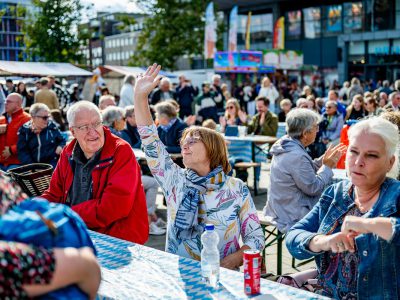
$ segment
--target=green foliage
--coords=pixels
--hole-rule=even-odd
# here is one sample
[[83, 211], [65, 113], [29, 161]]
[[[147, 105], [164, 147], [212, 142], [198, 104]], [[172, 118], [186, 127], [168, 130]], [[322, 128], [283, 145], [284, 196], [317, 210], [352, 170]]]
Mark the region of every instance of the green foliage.
[[151, 2], [147, 0], [138, 0], [138, 5], [149, 15], [144, 22], [144, 27], [139, 37], [136, 51], [130, 63], [131, 65], [144, 66], [156, 62], [162, 65], [164, 69], [173, 69], [178, 58], [185, 55], [189, 56], [203, 54], [204, 28], [204, 15], [207, 2], [203, 0], [155, 0]]
[[42, 61], [55, 62], [79, 62], [82, 58], [79, 52], [80, 47], [85, 39], [85, 33], [79, 33], [78, 26], [81, 21], [83, 6], [79, 0], [32, 0], [34, 9], [29, 11], [19, 8], [19, 14], [26, 16], [25, 21], [21, 23], [22, 30], [29, 60], [36, 58]]

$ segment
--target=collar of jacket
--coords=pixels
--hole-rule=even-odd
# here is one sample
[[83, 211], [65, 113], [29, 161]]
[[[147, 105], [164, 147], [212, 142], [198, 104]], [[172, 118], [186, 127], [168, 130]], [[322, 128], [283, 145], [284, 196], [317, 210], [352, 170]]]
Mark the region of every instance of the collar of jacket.
[[[117, 145], [117, 140], [122, 140], [117, 137], [112, 135], [109, 129], [105, 126], [103, 126], [104, 134], [105, 141], [100, 155], [100, 159], [98, 163], [95, 167], [94, 170], [104, 168], [112, 164]], [[77, 141], [75, 137], [68, 145], [66, 151], [67, 156], [69, 161], [71, 165], [75, 163], [74, 162], [72, 155], [73, 150]]]
[[[11, 114], [11, 118], [13, 119], [19, 115], [23, 114], [24, 112], [22, 108], [19, 109], [13, 113]], [[3, 114], [4, 117], [5, 115], [6, 120], [7, 120], [9, 116], [8, 115], [5, 111]]]

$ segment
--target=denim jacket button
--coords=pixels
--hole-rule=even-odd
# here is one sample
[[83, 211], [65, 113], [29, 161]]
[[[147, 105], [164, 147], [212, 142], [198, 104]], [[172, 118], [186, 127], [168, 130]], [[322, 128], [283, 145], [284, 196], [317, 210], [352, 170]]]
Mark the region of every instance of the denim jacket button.
[[366, 250], [363, 251], [363, 256], [368, 256], [368, 251]]
[[367, 275], [363, 277], [363, 281], [368, 281], [368, 276]]

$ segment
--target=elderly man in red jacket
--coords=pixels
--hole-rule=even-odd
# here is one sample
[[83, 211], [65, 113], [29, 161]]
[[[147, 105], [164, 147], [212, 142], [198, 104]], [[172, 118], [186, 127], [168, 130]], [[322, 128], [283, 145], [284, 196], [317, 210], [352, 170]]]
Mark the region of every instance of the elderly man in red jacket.
[[142, 186], [140, 169], [132, 150], [129, 144], [111, 133], [107, 128], [103, 127], [100, 111], [93, 103], [86, 101], [79, 101], [68, 109], [67, 117], [71, 132], [75, 139], [65, 147], [52, 177], [49, 188], [42, 196], [50, 201], [70, 205], [72, 209], [80, 215], [90, 229], [116, 237], [137, 243], [143, 244], [147, 241], [149, 232], [145, 194]]
[[24, 112], [22, 108], [22, 98], [20, 94], [12, 93], [7, 96], [5, 104], [5, 114], [0, 117], [0, 168], [5, 171], [14, 167], [18, 167], [21, 163], [18, 158], [17, 153], [18, 131], [20, 127], [31, 119], [30, 115]]

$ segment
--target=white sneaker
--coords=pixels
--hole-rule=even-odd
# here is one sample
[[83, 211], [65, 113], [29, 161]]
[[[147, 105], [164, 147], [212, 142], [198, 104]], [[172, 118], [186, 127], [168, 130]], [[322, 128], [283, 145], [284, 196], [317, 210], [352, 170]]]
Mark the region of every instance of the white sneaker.
[[157, 226], [154, 222], [151, 222], [149, 226], [150, 229], [149, 234], [152, 235], [164, 235], [166, 232], [166, 230], [158, 227]]
[[166, 229], [167, 225], [167, 223], [162, 219], [160, 218], [159, 217], [155, 223], [157, 226], [158, 227], [164, 229]]

